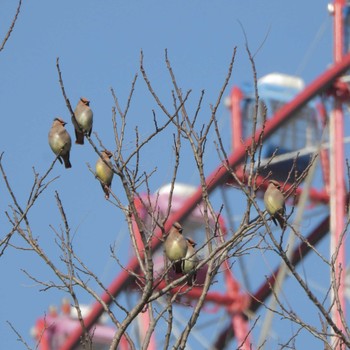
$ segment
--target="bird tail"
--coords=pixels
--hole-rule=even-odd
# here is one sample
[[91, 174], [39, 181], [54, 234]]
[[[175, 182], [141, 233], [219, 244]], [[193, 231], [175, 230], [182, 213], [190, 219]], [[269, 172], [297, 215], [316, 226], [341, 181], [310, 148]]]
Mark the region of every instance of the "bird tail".
[[286, 221], [283, 215], [279, 213], [276, 213], [275, 219], [277, 220], [282, 230], [283, 229], [284, 229], [286, 225]]
[[64, 155], [66, 156], [62, 156], [62, 158], [64, 162], [65, 168], [71, 168], [72, 166], [70, 162], [69, 155], [69, 154]]
[[75, 143], [81, 145], [85, 144], [84, 143], [84, 133], [78, 132], [80, 131], [75, 130], [76, 139]]
[[173, 268], [175, 272], [175, 273], [179, 274], [183, 272], [183, 267], [184, 261], [180, 260], [175, 262], [174, 263]]
[[187, 285], [189, 286], [193, 286], [193, 282], [194, 284], [196, 280], [196, 273], [189, 275], [187, 279]]
[[277, 222], [275, 217], [271, 216], [272, 221], [274, 222], [275, 226], [277, 226]]
[[108, 199], [109, 199], [110, 187], [108, 185], [104, 184], [101, 182], [101, 186], [105, 194], [105, 198]]

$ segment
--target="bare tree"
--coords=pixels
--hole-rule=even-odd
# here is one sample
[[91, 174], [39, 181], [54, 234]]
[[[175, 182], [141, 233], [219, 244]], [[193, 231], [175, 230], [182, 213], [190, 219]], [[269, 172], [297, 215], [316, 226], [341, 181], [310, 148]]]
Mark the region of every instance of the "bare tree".
[[[116, 329], [109, 349], [117, 349], [124, 340], [131, 349], [147, 349], [157, 328], [162, 328], [164, 335], [163, 348], [185, 349], [194, 328], [201, 314], [210, 289], [225, 272], [230, 270], [239, 257], [258, 250], [263, 254], [267, 251], [278, 256], [292, 277], [317, 311], [319, 324], [304, 320], [276, 291], [275, 286], [270, 286], [279, 307], [271, 309], [263, 300], [261, 305], [295, 325], [296, 329], [279, 348], [295, 348], [295, 340], [301, 331], [306, 331], [323, 343], [325, 348], [334, 348], [334, 344], [339, 343], [345, 347], [350, 348], [349, 331], [337, 297], [339, 278], [336, 274], [334, 257], [327, 259], [303, 235], [294, 224], [288, 223], [276, 237], [270, 226], [270, 219], [257, 195], [261, 190], [259, 180], [262, 152], [265, 143], [266, 107], [261, 112], [254, 58], [247, 45], [248, 57], [252, 68], [255, 91], [255, 108], [251, 133], [253, 137], [247, 147], [242, 165], [243, 179], [237, 175], [237, 168], [230, 163], [228, 153], [219, 130], [217, 112], [231, 78], [236, 52], [235, 48], [229, 61], [227, 72], [216, 100], [209, 108], [203, 105], [204, 91], [200, 92], [193, 111], [189, 106], [195, 99], [191, 90], [183, 92], [166, 50], [165, 65], [169, 74], [170, 91], [172, 99], [170, 104], [163, 101], [153, 85], [146, 68], [143, 51], [140, 58], [140, 72], [133, 78], [124, 109], [113, 88], [111, 92], [114, 103], [112, 110], [112, 123], [115, 144], [112, 153], [112, 169], [115, 181], [120, 183], [123, 193], [116, 193], [111, 189], [109, 202], [124, 214], [135, 259], [132, 266], [123, 266], [118, 258], [120, 247], [111, 245], [111, 254], [125, 275], [125, 279], [139, 295], [138, 300], [132, 305], [124, 306], [94, 272], [89, 263], [81, 259], [74, 248], [71, 225], [59, 192], [55, 192], [55, 200], [61, 220], [60, 227], [51, 227], [60, 255], [59, 263], [44, 250], [37, 234], [33, 231], [29, 214], [42, 195], [54, 181], [64, 181], [51, 175], [59, 154], [41, 175], [33, 168], [33, 184], [25, 203], [20, 203], [16, 189], [12, 186], [3, 163], [3, 154], [0, 158], [0, 171], [11, 200], [6, 215], [11, 227], [8, 232], [2, 234], [0, 244], [0, 258], [10, 247], [17, 249], [19, 255], [24, 250], [34, 252], [51, 271], [53, 280], [45, 281], [28, 271], [23, 271], [29, 278], [41, 286], [42, 290], [57, 289], [70, 296], [72, 305], [76, 309], [82, 334], [77, 340], [84, 349], [93, 349], [93, 320], [85, 318], [81, 310], [80, 291], [84, 291], [94, 298]], [[200, 185], [191, 208], [200, 210], [205, 237], [196, 248], [195, 255], [200, 256], [194, 268], [189, 272], [174, 276], [171, 263], [164, 257], [161, 268], [155, 264], [154, 255], [160, 251], [175, 217], [172, 205], [184, 149], [191, 151]], [[238, 227], [227, 231], [222, 224], [222, 218], [230, 204], [222, 202], [218, 207], [211, 197], [213, 179], [207, 177], [204, 158], [208, 147], [216, 147], [217, 157], [221, 162], [220, 172], [226, 173], [225, 180], [234, 182], [234, 187], [245, 197], [245, 213]], [[285, 239], [287, 230], [291, 230], [296, 239], [308, 246], [319, 259], [320, 263], [327, 265], [333, 273], [332, 282], [327, 293], [333, 289], [335, 305], [329, 305], [326, 299], [320, 300], [313, 291], [305, 277], [297, 269]], [[155, 194], [149, 183], [156, 169], [149, 170], [142, 162], [142, 150], [149, 144], [156, 141], [163, 133], [172, 139], [174, 159], [166, 209], [159, 210], [160, 193]], [[153, 111], [153, 130], [148, 136], [140, 135], [138, 127], [134, 131], [131, 150], [130, 141], [126, 136], [131, 105], [134, 101], [135, 88], [140, 74], [157, 106], [159, 112]], [[286, 197], [296, 201], [299, 186], [311, 173], [318, 157], [320, 147], [312, 157], [306, 170], [299, 174], [295, 166], [291, 169], [283, 191]], [[195, 288], [199, 291], [187, 322], [178, 335], [174, 336], [174, 309], [178, 303], [186, 306], [186, 294]], [[149, 326], [141, 340], [136, 341], [130, 330], [136, 319], [147, 311], [149, 316]], [[95, 131], [92, 137], [85, 133], [92, 152], [101, 157], [101, 149], [106, 150], [104, 142]], [[58, 58], [56, 66], [63, 97], [71, 117], [76, 118], [66, 90]], [[331, 307], [336, 307], [342, 315], [345, 332], [338, 328], [330, 316]], [[3, 41], [0, 51], [3, 49], [14, 27], [21, 5], [20, 1], [13, 22]], [[22, 238], [22, 246], [13, 246], [12, 239], [15, 234]], [[11, 323], [12, 328], [27, 349], [31, 348]], [[91, 287], [92, 279], [107, 298], [101, 296], [98, 290]], [[252, 324], [247, 339], [258, 321], [252, 318]], [[209, 136], [215, 134], [215, 141], [209, 145]], [[249, 307], [241, 313], [249, 317]], [[144, 210], [142, 215], [136, 203], [140, 204]], [[257, 119], [260, 112], [263, 117], [261, 122]], [[269, 179], [270, 174], [264, 178], [263, 184]], [[287, 219], [292, 218], [293, 208]], [[95, 171], [90, 167], [90, 171], [95, 175]], [[289, 178], [295, 179], [291, 184]], [[72, 346], [77, 344], [73, 339]]]

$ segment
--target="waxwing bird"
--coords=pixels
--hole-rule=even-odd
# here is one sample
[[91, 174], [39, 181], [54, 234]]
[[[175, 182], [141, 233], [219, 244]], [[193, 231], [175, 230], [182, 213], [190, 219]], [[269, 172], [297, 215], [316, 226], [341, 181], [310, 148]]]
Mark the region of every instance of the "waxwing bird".
[[174, 263], [173, 267], [176, 273], [181, 273], [183, 270], [183, 266], [184, 262], [183, 260], [186, 256], [188, 248], [188, 244], [186, 239], [182, 234], [183, 229], [181, 225], [177, 222], [175, 222], [169, 232], [164, 244], [165, 252], [167, 257], [170, 261]]
[[270, 215], [276, 226], [277, 224], [276, 219], [282, 229], [283, 229], [286, 224], [286, 221], [284, 217], [285, 211], [285, 198], [281, 190], [280, 183], [274, 180], [270, 180], [266, 191], [264, 195], [264, 203], [267, 211]]
[[95, 169], [96, 171], [96, 176], [100, 181], [103, 190], [105, 194], [105, 198], [108, 199], [109, 197], [110, 190], [113, 177], [114, 173], [113, 172], [113, 168], [112, 164], [110, 160], [113, 154], [109, 151], [105, 150], [101, 152], [101, 157], [97, 160]]
[[[194, 270], [196, 267], [199, 261], [198, 257], [195, 250], [196, 243], [192, 240], [188, 238], [186, 238], [188, 247], [186, 255], [184, 259], [183, 269], [183, 273], [188, 273]], [[196, 278], [196, 274], [194, 272], [194, 274], [188, 277], [188, 279], [187, 283], [190, 287], [192, 285]]]
[[49, 132], [48, 137], [49, 144], [52, 150], [58, 157], [60, 163], [64, 162], [65, 168], [71, 168], [70, 157], [71, 142], [71, 138], [69, 134], [65, 128], [66, 122], [58, 117], [54, 119], [54, 120], [51, 128]]
[[72, 115], [72, 122], [74, 126], [75, 130], [76, 139], [75, 143], [82, 145], [84, 144], [84, 134], [86, 133], [90, 136], [92, 131], [93, 119], [93, 113], [89, 105], [90, 101], [85, 97], [81, 97], [78, 103], [74, 112], [75, 118]]

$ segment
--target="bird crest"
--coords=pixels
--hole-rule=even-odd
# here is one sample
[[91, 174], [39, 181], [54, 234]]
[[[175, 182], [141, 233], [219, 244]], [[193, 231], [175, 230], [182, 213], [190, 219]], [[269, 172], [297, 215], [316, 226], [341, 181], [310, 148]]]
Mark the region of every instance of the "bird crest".
[[84, 97], [81, 97], [80, 100], [84, 105], [89, 106], [90, 102], [91, 101]]
[[180, 232], [178, 233], [182, 233], [183, 229], [180, 223], [178, 222], [174, 222], [172, 226]]
[[57, 116], [54, 120], [54, 121], [58, 121], [60, 123], [64, 126], [67, 124], [62, 118], [58, 117]]

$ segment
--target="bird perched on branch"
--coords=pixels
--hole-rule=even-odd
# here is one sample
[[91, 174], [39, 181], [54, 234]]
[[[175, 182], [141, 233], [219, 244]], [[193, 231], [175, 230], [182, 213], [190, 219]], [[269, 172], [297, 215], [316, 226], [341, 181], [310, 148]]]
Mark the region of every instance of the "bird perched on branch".
[[78, 103], [74, 112], [75, 119], [72, 115], [72, 122], [74, 126], [75, 130], [76, 139], [75, 143], [82, 145], [84, 144], [84, 134], [86, 133], [90, 136], [92, 131], [93, 119], [93, 113], [89, 105], [90, 101], [85, 97], [81, 97]]
[[71, 142], [71, 138], [69, 134], [65, 128], [66, 122], [57, 116], [54, 120], [51, 128], [49, 132], [48, 137], [49, 144], [53, 152], [57, 155], [60, 162], [62, 165], [62, 159], [66, 168], [71, 168], [70, 158]]
[[96, 172], [96, 176], [100, 181], [103, 190], [105, 194], [105, 198], [108, 199], [109, 197], [110, 190], [113, 177], [114, 173], [113, 172], [113, 168], [112, 164], [110, 160], [113, 154], [109, 151], [104, 149], [101, 153], [101, 157], [97, 160], [95, 168]]
[[[188, 238], [186, 238], [188, 247], [186, 255], [184, 259], [183, 269], [183, 273], [188, 273], [193, 271], [196, 267], [199, 261], [198, 257], [195, 250], [196, 243], [192, 240]], [[194, 272], [194, 274], [188, 277], [188, 279], [187, 283], [190, 287], [192, 285], [196, 278], [196, 274]]]
[[182, 234], [183, 229], [181, 225], [177, 222], [175, 222], [169, 232], [164, 244], [165, 252], [167, 257], [170, 261], [174, 263], [173, 267], [176, 273], [183, 273], [184, 261], [188, 248], [188, 243], [186, 239]]
[[279, 224], [282, 229], [286, 226], [286, 221], [284, 216], [285, 212], [285, 198], [282, 192], [281, 193], [281, 188], [280, 183], [274, 180], [270, 180], [266, 191], [264, 195], [264, 203], [267, 211], [270, 215], [275, 225]]

